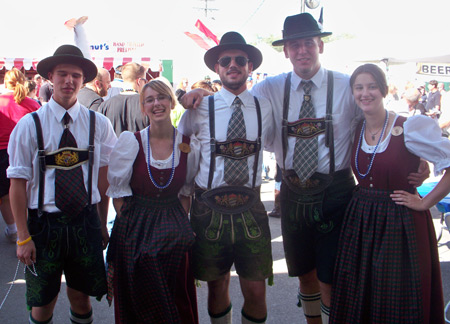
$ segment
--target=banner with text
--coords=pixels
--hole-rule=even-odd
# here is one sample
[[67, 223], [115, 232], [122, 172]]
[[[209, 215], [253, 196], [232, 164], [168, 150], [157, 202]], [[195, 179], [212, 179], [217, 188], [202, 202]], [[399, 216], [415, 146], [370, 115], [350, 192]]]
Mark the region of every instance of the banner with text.
[[436, 76], [443, 76], [450, 77], [450, 64], [440, 63], [417, 63], [417, 73], [420, 74]]

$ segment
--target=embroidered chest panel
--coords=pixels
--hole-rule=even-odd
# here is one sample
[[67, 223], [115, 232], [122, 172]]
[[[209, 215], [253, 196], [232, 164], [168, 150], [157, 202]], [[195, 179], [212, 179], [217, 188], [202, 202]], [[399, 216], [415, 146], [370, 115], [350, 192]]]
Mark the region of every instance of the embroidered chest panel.
[[88, 150], [68, 147], [66, 147], [46, 154], [45, 158], [46, 166], [51, 168], [66, 169], [71, 169], [76, 167], [88, 161]]
[[288, 136], [292, 136], [302, 138], [311, 138], [319, 135], [320, 134], [325, 132], [325, 118], [306, 118], [291, 122], [288, 123]]
[[256, 154], [257, 150], [257, 141], [251, 141], [244, 139], [234, 139], [221, 142], [216, 142], [216, 155], [222, 156], [234, 159], [242, 159], [254, 154]]

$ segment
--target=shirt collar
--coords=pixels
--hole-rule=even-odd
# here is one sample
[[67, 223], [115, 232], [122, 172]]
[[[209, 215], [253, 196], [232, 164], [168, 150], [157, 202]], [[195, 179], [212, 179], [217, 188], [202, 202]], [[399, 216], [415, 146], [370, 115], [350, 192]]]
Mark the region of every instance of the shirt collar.
[[58, 123], [62, 123], [65, 113], [68, 112], [73, 122], [76, 120], [79, 114], [80, 110], [80, 105], [77, 99], [76, 103], [73, 106], [67, 110], [56, 102], [52, 97], [48, 103], [49, 107], [53, 113]]
[[299, 76], [293, 71], [291, 81], [292, 89], [296, 89], [297, 90], [301, 89], [300, 84], [303, 81], [312, 81], [313, 83], [317, 88], [321, 88], [325, 79], [326, 70], [321, 66], [316, 74], [309, 80], [303, 79]]
[[[223, 87], [222, 88], [219, 92], [219, 93], [229, 108], [232, 104], [236, 97], [236, 95], [232, 93]], [[251, 95], [247, 89], [238, 95], [237, 95], [241, 100], [243, 104], [244, 107], [248, 107], [248, 105], [251, 104], [252, 99], [253, 101], [253, 96]]]

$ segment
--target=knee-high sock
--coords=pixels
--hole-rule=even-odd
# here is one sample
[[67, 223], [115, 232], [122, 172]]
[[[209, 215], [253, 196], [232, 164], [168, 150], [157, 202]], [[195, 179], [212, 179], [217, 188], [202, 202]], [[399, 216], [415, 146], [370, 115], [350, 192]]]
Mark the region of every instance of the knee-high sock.
[[72, 324], [89, 324], [93, 323], [93, 312], [92, 310], [86, 314], [81, 315], [74, 312], [70, 309], [70, 320]]
[[258, 323], [258, 324], [262, 323], [262, 324], [266, 323], [267, 315], [263, 318], [261, 319], [257, 319], [250, 316], [245, 313], [243, 309], [241, 312], [242, 318], [242, 324], [254, 324]]
[[299, 292], [298, 296], [304, 311], [304, 316], [312, 318], [321, 316], [321, 293], [319, 292], [312, 294], [304, 294], [300, 292]]
[[52, 321], [53, 316], [52, 316], [46, 321], [38, 321], [33, 318], [31, 314], [31, 311], [30, 313], [29, 320], [29, 324], [53, 324], [53, 319]]
[[225, 311], [219, 314], [213, 314], [208, 311], [210, 317], [211, 323], [212, 324], [231, 324], [232, 322], [232, 305], [230, 304]]
[[329, 323], [330, 307], [327, 306], [322, 303], [321, 304], [321, 308], [322, 324], [327, 324]]

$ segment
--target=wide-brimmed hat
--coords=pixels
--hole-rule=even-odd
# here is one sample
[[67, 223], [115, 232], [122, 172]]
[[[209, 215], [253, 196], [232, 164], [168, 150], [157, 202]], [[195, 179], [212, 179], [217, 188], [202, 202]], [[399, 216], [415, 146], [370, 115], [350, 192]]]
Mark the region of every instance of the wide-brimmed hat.
[[79, 48], [75, 46], [71, 45], [62, 45], [56, 49], [53, 56], [48, 57], [40, 61], [37, 66], [37, 72], [43, 77], [47, 79], [48, 77], [48, 73], [52, 71], [55, 66], [59, 64], [72, 64], [82, 68], [85, 79], [84, 82], [87, 83], [93, 80], [97, 75], [97, 68], [95, 64], [90, 60], [85, 58]]
[[211, 70], [215, 72], [214, 67], [218, 60], [220, 53], [226, 50], [236, 49], [241, 50], [247, 53], [249, 59], [253, 65], [253, 70], [255, 70], [261, 65], [262, 61], [262, 55], [260, 51], [255, 47], [251, 45], [247, 44], [245, 40], [241, 34], [232, 31], [224, 34], [221, 39], [219, 45], [213, 47], [206, 52], [204, 56], [204, 60], [206, 64]]
[[328, 36], [332, 34], [331, 32], [323, 32], [322, 28], [312, 16], [311, 14], [307, 13], [301, 13], [293, 16], [289, 16], [285, 19], [283, 33], [283, 39], [275, 41], [271, 44], [274, 46], [279, 46], [284, 44], [284, 42], [290, 40], [317, 36], [322, 37]]

